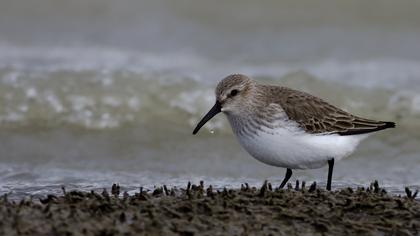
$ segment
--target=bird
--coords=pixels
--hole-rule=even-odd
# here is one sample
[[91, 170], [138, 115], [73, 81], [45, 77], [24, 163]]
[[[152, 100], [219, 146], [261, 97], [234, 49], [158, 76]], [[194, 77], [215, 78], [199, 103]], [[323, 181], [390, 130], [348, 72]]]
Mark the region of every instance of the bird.
[[193, 131], [194, 135], [198, 133], [202, 126], [216, 115], [222, 112], [226, 115], [233, 132], [237, 138], [240, 145], [254, 158], [266, 164], [278, 167], [286, 168], [286, 174], [280, 185], [280, 189], [284, 187], [292, 175], [292, 170], [299, 169], [315, 169], [328, 165], [328, 172], [326, 189], [330, 192], [333, 172], [334, 162], [343, 159], [351, 154], [362, 140], [366, 138], [373, 132], [396, 127], [394, 122], [373, 120], [354, 115], [334, 106], [320, 98], [305, 92], [281, 86], [264, 84], [258, 82], [242, 74], [232, 74], [221, 80], [215, 88], [215, 104], [199, 122]]

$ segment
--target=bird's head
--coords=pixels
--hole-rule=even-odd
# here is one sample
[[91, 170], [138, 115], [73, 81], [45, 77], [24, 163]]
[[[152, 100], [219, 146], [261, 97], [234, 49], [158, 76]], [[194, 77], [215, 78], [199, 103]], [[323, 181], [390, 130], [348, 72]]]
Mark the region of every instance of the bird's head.
[[202, 119], [198, 124], [194, 130], [192, 134], [196, 134], [203, 125], [213, 117], [219, 113], [223, 112], [228, 115], [232, 115], [239, 114], [244, 111], [247, 107], [247, 102], [249, 102], [249, 98], [255, 86], [255, 82], [246, 76], [239, 74], [234, 74], [228, 76], [218, 83], [215, 92], [216, 100], [215, 104], [210, 110]]

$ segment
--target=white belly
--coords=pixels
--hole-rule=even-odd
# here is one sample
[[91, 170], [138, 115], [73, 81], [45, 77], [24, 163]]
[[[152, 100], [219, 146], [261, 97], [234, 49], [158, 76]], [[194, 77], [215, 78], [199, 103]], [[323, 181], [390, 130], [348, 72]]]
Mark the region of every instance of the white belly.
[[259, 131], [257, 135], [249, 136], [237, 136], [240, 143], [254, 158], [269, 165], [294, 169], [310, 169], [319, 168], [327, 164], [327, 161], [332, 158], [339, 160], [351, 154], [362, 139], [368, 135], [359, 135], [341, 136], [336, 134], [320, 135], [308, 134], [304, 132], [296, 132], [283, 128], [278, 128], [267, 132]]

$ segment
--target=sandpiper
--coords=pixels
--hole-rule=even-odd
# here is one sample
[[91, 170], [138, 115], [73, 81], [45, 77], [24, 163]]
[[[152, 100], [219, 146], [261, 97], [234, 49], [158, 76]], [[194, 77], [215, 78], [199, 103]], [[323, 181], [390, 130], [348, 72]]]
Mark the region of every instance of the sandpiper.
[[193, 134], [197, 133], [204, 124], [217, 114], [221, 112], [225, 113], [234, 133], [242, 147], [251, 155], [258, 160], [269, 165], [288, 168], [280, 187], [283, 188], [291, 176], [293, 169], [313, 169], [322, 167], [328, 164], [327, 190], [331, 190], [331, 184], [334, 162], [350, 155], [355, 149], [358, 144], [372, 132], [395, 127], [395, 122], [378, 121], [362, 118], [351, 114], [328, 103], [321, 99], [310, 94], [285, 87], [260, 84], [244, 75], [234, 74], [226, 77], [218, 84], [215, 91], [216, 99], [215, 104], [194, 129]]

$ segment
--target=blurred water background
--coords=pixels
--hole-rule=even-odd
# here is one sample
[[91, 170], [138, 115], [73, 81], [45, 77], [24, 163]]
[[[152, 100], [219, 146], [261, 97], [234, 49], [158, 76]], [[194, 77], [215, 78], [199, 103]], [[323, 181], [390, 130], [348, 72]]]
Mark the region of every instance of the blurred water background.
[[[335, 164], [334, 187], [365, 185], [376, 179], [391, 191], [398, 193], [405, 186], [420, 187], [420, 26], [420, 2], [405, 0], [340, 1], [332, 0], [195, 1], [191, 0], [163, 1], [113, 0], [77, 0], [67, 1], [45, 0], [22, 1], [0, 0], [0, 194], [9, 193], [18, 197], [59, 192], [61, 185], [79, 189], [99, 189], [118, 182], [130, 190], [143, 186], [151, 188], [155, 185], [183, 186], [189, 181], [204, 181], [217, 187], [239, 187], [241, 183], [261, 184], [266, 178], [276, 185], [280, 183], [285, 173], [284, 169], [268, 166], [255, 160], [239, 147], [224, 116], [220, 115], [196, 136], [190, 135], [196, 123], [214, 102], [213, 89], [219, 80], [231, 73], [242, 73], [264, 82], [288, 86], [315, 94], [353, 113], [375, 119], [396, 121], [399, 128], [378, 133], [366, 140], [352, 156]], [[327, 170], [323, 169], [296, 171], [293, 179], [325, 183]]]

